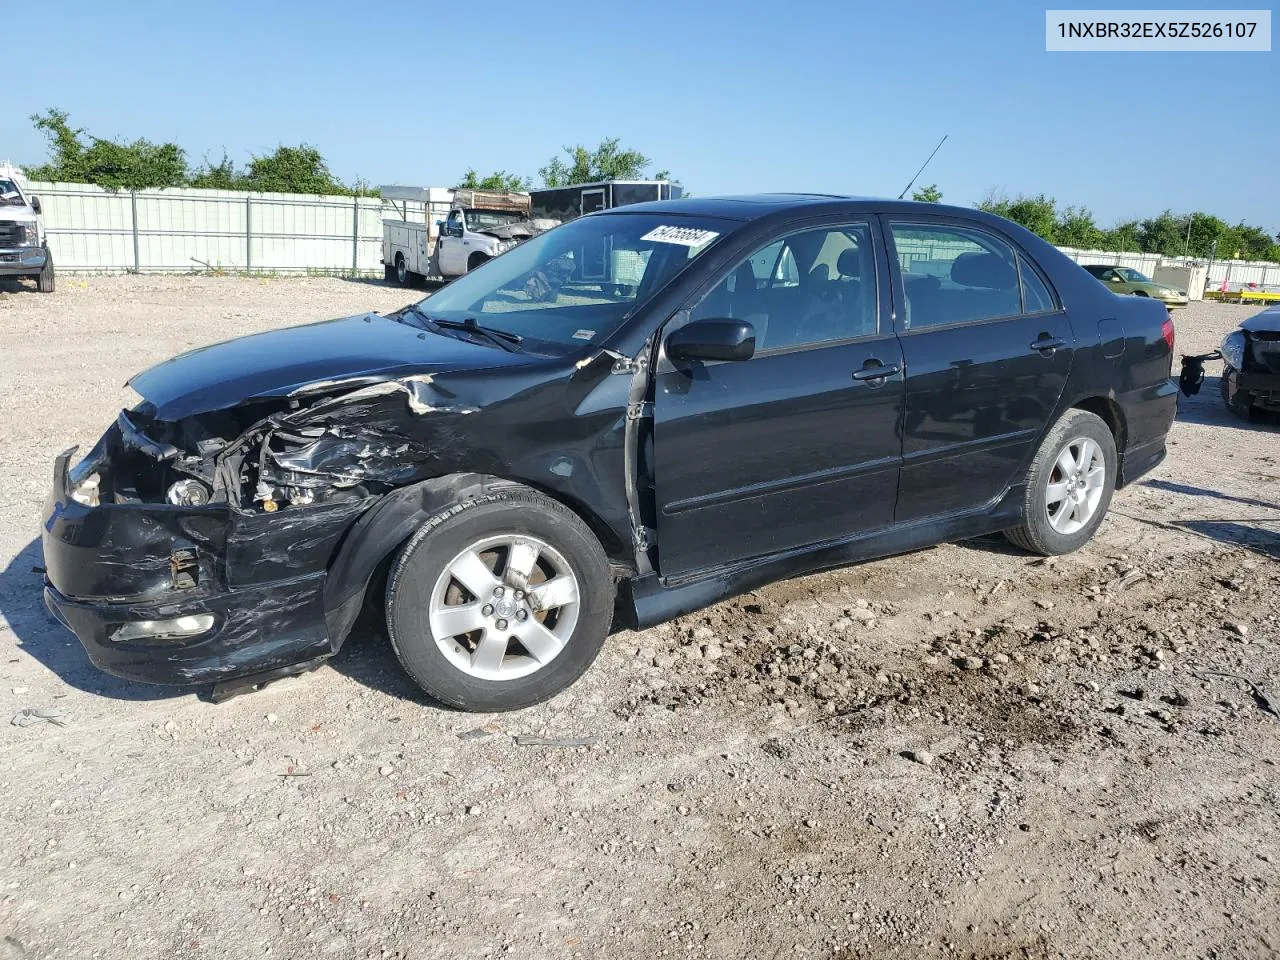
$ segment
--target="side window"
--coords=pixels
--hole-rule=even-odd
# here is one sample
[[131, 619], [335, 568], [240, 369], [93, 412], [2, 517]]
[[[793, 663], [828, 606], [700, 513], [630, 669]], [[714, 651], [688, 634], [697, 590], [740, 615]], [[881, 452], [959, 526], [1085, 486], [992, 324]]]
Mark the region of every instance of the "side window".
[[890, 225], [901, 272], [905, 296], [904, 326], [910, 330], [1019, 315], [1023, 311], [1014, 251], [1003, 240], [982, 231], [959, 227], [897, 222]]
[[463, 227], [462, 211], [454, 209], [450, 211], [446, 224], [446, 234], [454, 236], [461, 236]]
[[794, 348], [872, 335], [878, 332], [878, 307], [875, 256], [869, 227], [864, 223], [797, 232], [768, 244], [737, 264], [692, 310], [690, 319], [723, 318], [744, 320], [754, 325], [758, 352]]
[[1029, 314], [1056, 310], [1056, 303], [1047, 286], [1037, 270], [1024, 255], [1019, 254], [1018, 258], [1023, 290], [1024, 312]]

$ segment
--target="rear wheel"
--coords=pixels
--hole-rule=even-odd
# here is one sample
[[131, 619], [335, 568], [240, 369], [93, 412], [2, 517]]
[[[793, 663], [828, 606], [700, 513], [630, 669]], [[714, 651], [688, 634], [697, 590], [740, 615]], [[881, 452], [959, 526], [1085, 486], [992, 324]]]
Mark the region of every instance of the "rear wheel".
[[395, 259], [395, 273], [397, 282], [403, 286], [410, 286], [412, 282], [413, 274], [408, 268], [403, 254], [397, 253]]
[[611, 623], [614, 595], [607, 557], [593, 533], [571, 510], [531, 489], [516, 486], [452, 505], [429, 519], [395, 559], [387, 585], [387, 621], [392, 645], [404, 668], [424, 691], [448, 705], [469, 711], [503, 711], [531, 706], [556, 694], [578, 680], [599, 653]]
[[36, 278], [38, 291], [44, 293], [51, 293], [55, 291], [55, 276], [53, 260], [51, 255], [46, 250], [46, 264]]
[[1012, 543], [1029, 551], [1046, 555], [1064, 554], [1079, 549], [1091, 538], [1107, 512], [1114, 490], [1118, 459], [1114, 438], [1107, 424], [1097, 415], [1073, 408], [1065, 413], [1047, 434], [1027, 473], [1023, 524], [1005, 533]]

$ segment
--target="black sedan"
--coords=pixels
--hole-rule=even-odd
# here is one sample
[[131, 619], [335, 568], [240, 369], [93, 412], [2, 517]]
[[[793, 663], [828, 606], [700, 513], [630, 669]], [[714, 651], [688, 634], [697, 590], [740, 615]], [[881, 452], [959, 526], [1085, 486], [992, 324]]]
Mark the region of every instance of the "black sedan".
[[773, 195], [642, 204], [584, 217], [542, 234], [405, 310], [282, 329], [192, 351], [139, 374], [130, 383], [141, 397], [73, 468], [71, 450], [59, 457], [44, 522], [47, 603], [105, 671], [162, 684], [216, 681], [223, 693], [313, 666], [336, 653], [366, 603], [384, 606], [391, 641], [405, 668], [428, 693], [455, 707], [493, 711], [535, 704], [575, 681], [595, 658], [613, 622], [642, 628], [779, 578], [1000, 530], [1026, 550], [1052, 555], [1080, 548], [1101, 524], [1114, 491], [1160, 463], [1175, 407], [1172, 324], [1159, 301], [1115, 297], [1056, 249], [1015, 224], [971, 209], [816, 195]]

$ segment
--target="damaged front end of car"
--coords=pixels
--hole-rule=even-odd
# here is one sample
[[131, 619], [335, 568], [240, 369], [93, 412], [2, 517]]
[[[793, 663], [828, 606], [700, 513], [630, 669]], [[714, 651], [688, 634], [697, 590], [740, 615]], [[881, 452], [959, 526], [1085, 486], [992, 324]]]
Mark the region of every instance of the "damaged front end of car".
[[1205, 364], [1221, 360], [1224, 364], [1220, 382], [1222, 399], [1229, 411], [1246, 419], [1256, 412], [1280, 413], [1280, 308], [1271, 308], [1247, 320], [1224, 337], [1219, 350], [1209, 353], [1183, 357], [1180, 384], [1183, 394], [1190, 396], [1198, 394], [1205, 378]]
[[458, 450], [456, 426], [472, 409], [435, 384], [431, 373], [393, 378], [368, 377], [313, 383], [282, 396], [253, 398], [225, 408], [163, 420], [149, 400], [123, 412], [84, 458], [72, 468], [73, 447], [56, 458], [53, 489], [44, 513], [45, 599], [52, 613], [79, 637], [95, 664], [113, 674], [150, 683], [197, 683], [298, 671], [334, 654], [349, 630], [351, 617], [336, 625], [325, 604], [325, 574], [335, 551], [356, 520], [387, 492], [444, 470], [442, 452]]

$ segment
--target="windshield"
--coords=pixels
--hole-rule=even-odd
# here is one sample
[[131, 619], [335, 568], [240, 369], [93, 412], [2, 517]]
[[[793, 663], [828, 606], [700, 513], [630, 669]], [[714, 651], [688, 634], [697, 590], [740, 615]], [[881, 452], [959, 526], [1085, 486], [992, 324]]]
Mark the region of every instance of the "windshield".
[[1117, 272], [1121, 275], [1123, 279], [1129, 282], [1151, 282], [1150, 278], [1131, 268], [1122, 268], [1117, 268]]
[[524, 215], [519, 213], [479, 210], [465, 210], [466, 225], [473, 230], [480, 231], [522, 221], [526, 219]]
[[605, 214], [583, 217], [539, 235], [450, 284], [419, 304], [430, 318], [456, 322], [468, 321], [572, 350], [602, 340], [704, 251], [741, 224], [733, 220], [656, 214]]
[[7, 204], [11, 204], [22, 205], [24, 202], [19, 189], [15, 181], [7, 178], [0, 178], [0, 202]]

